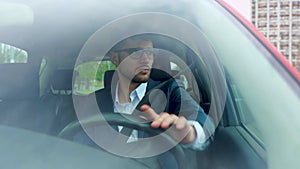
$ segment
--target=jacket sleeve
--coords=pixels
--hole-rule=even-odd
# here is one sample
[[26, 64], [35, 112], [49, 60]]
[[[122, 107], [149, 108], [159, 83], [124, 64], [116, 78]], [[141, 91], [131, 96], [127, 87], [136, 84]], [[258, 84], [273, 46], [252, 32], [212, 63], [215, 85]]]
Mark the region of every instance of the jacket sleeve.
[[170, 85], [169, 91], [167, 97], [168, 95], [169, 104], [170, 105], [165, 108], [168, 108], [167, 112], [176, 114], [176, 115], [180, 116], [184, 116], [188, 121], [194, 123], [192, 124], [196, 124], [193, 122], [198, 122], [201, 126], [203, 130], [200, 130], [200, 125], [199, 128], [195, 127], [198, 133], [196, 134], [205, 134], [205, 139], [204, 137], [205, 142], [203, 142], [203, 137], [200, 141], [202, 145], [200, 146], [191, 146], [194, 147], [201, 147], [198, 149], [202, 149], [206, 147], [213, 139], [214, 132], [215, 128], [215, 126], [211, 118], [206, 114], [202, 108], [190, 95], [183, 87], [180, 83], [172, 83], [174, 84]]

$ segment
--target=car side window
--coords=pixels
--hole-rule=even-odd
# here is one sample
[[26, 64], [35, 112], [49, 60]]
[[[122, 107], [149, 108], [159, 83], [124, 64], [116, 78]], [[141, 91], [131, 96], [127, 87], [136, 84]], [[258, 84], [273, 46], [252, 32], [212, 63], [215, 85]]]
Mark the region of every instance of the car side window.
[[96, 91], [103, 88], [104, 86], [104, 73], [105, 71], [115, 69], [115, 65], [112, 64], [111, 61], [100, 61], [102, 62], [96, 61], [89, 61], [91, 62], [86, 62], [79, 65], [74, 69], [78, 72], [78, 76], [75, 80], [74, 87], [74, 92], [78, 94], [88, 94]]
[[0, 64], [13, 63], [27, 63], [28, 59], [28, 53], [24, 50], [18, 48], [7, 44], [1, 43], [0, 44]]

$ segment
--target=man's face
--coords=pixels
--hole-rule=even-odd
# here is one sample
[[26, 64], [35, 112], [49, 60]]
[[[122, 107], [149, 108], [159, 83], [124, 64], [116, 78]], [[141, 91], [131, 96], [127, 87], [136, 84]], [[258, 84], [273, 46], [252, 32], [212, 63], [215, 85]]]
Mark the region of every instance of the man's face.
[[125, 78], [130, 81], [134, 83], [140, 83], [147, 82], [150, 76], [151, 68], [152, 68], [153, 60], [154, 55], [152, 51], [153, 49], [153, 45], [151, 41], [139, 40], [128, 40], [125, 44], [120, 47], [112, 52], [111, 56], [111, 60], [118, 68], [117, 67], [119, 74], [120, 78]]

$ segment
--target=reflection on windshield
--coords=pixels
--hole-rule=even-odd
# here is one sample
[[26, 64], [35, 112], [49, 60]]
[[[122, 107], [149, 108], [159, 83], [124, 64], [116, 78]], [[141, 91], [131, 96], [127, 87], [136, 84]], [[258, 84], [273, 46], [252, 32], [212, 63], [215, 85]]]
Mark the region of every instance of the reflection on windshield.
[[28, 25], [33, 23], [34, 18], [32, 9], [28, 6], [23, 4], [15, 3], [8, 3], [0, 2], [0, 26], [22, 25]]

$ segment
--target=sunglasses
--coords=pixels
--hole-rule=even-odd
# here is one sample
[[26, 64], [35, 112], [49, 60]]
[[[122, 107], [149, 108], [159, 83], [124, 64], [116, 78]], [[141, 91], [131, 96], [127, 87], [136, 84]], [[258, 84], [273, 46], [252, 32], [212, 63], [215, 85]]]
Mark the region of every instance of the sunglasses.
[[148, 59], [152, 59], [156, 56], [154, 55], [155, 53], [155, 49], [151, 48], [129, 48], [125, 49], [122, 49], [113, 51], [119, 53], [124, 52], [128, 53], [129, 57], [133, 59], [140, 59], [145, 53]]

